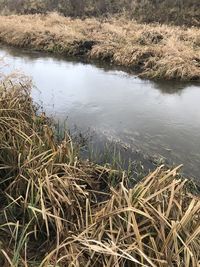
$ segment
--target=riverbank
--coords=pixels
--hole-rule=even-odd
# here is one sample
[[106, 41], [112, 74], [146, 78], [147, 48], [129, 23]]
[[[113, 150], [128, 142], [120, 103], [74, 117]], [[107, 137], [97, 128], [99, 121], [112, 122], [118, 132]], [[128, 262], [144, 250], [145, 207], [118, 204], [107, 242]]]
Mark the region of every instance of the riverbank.
[[66, 18], [54, 13], [48, 15], [0, 16], [0, 42], [10, 45], [39, 51], [43, 51], [60, 54], [68, 56], [82, 57], [89, 60], [98, 60], [107, 62], [113, 64], [126, 67], [135, 72], [142, 77], [152, 79], [158, 79], [190, 81], [200, 81], [200, 30], [197, 28], [189, 28], [161, 25], [141, 24], [121, 18], [103, 19], [99, 19], [91, 18], [86, 20]]
[[62, 142], [58, 142], [55, 137], [54, 129], [49, 119], [43, 114], [39, 114], [30, 97], [31, 84], [24, 80], [20, 83], [16, 80], [12, 82], [8, 78], [0, 84], [0, 211], [0, 260], [1, 266], [90, 266], [133, 266], [174, 266], [197, 267], [200, 260], [199, 225], [200, 213], [200, 202], [195, 185], [178, 174], [180, 167], [168, 171], [163, 165], [134, 185], [127, 171], [115, 170], [108, 165], [101, 166], [88, 161], [81, 160], [76, 146], [67, 133]]

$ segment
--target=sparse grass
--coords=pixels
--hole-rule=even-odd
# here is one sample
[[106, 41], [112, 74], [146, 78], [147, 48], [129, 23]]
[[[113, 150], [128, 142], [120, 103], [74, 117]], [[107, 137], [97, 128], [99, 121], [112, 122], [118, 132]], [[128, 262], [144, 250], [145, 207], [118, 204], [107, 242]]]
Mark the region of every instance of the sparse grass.
[[172, 170], [166, 170], [163, 165], [133, 187], [129, 184], [129, 178], [126, 172], [114, 170], [107, 165], [101, 166], [80, 159], [75, 147], [67, 133], [62, 142], [57, 142], [54, 137], [52, 126], [44, 114], [39, 115], [32, 102], [30, 95], [31, 86], [27, 83], [19, 84], [18, 82], [12, 83], [7, 79], [0, 87], [0, 262], [1, 266], [35, 266], [71, 266], [106, 266], [156, 266], [198, 267], [200, 262], [200, 200], [196, 186], [191, 182], [181, 177], [178, 173], [179, 167]]
[[200, 30], [197, 28], [188, 28], [162, 25], [140, 24], [123, 18], [101, 19], [90, 18], [84, 20], [78, 19], [66, 18], [54, 13], [46, 15], [0, 16], [0, 42], [10, 45], [36, 50], [62, 54], [66, 56], [79, 56], [91, 60], [102, 60], [110, 63], [127, 67], [131, 70], [136, 71], [141, 77], [153, 79], [174, 79], [186, 81], [200, 81]]

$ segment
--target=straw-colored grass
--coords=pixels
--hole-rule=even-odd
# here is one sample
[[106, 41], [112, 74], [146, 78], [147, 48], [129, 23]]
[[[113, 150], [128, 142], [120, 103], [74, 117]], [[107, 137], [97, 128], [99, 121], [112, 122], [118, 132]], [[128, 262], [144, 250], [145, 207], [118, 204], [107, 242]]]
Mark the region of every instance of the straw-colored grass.
[[63, 17], [55, 13], [47, 15], [5, 16], [0, 16], [0, 42], [6, 44], [40, 51], [44, 51], [62, 54], [66, 56], [80, 56], [88, 59], [97, 60], [102, 60], [110, 63], [127, 67], [131, 70], [136, 71], [142, 77], [153, 79], [174, 79], [186, 81], [200, 81], [200, 32], [199, 28], [190, 28], [170, 26], [155, 24], [140, 24], [123, 18], [101, 19], [92, 18], [83, 20]]
[[67, 266], [95, 266], [99, 267], [120, 266], [153, 266], [157, 267], [169, 266], [198, 267], [200, 262], [200, 199], [195, 185], [178, 174], [179, 167], [172, 170], [167, 170], [162, 166], [133, 187], [130, 186], [129, 178], [126, 172], [113, 170], [107, 166], [99, 166], [90, 162], [80, 160], [76, 148], [67, 134], [62, 142], [58, 143], [54, 137], [54, 132], [49, 120], [42, 113], [41, 116], [33, 104], [30, 95], [31, 86], [27, 83], [19, 84], [18, 82], [12, 83], [7, 79], [0, 87], [0, 266], [4, 267], [9, 266], [58, 266], [62, 267]]
[[[107, 202], [99, 211], [95, 212], [91, 225], [80, 234], [74, 238], [75, 243], [78, 247], [77, 251], [82, 251], [83, 259], [80, 260], [85, 260], [85, 266], [151, 266], [155, 267], [182, 266], [199, 266], [200, 254], [200, 225], [199, 221], [200, 217], [200, 199], [193, 196], [188, 188], [190, 182], [178, 179], [177, 172], [178, 168], [170, 171], [165, 171], [159, 168], [154, 172], [146, 177], [138, 184], [134, 188], [128, 189], [122, 180], [121, 184], [116, 188], [112, 188], [110, 198]], [[77, 260], [82, 257], [77, 256]]]

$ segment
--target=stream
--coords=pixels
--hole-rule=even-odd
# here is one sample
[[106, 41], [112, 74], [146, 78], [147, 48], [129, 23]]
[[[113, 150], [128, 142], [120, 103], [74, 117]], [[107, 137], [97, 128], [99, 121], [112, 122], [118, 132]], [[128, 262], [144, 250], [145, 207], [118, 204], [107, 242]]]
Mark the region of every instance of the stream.
[[[41, 105], [48, 116], [52, 116], [61, 125], [65, 125], [71, 129], [76, 127], [83, 132], [91, 132], [96, 136], [94, 140], [98, 143], [98, 136], [109, 142], [115, 142], [122, 145], [125, 148], [154, 157], [164, 159], [171, 165], [175, 165], [184, 164], [184, 172], [191, 177], [199, 178], [200, 164], [200, 88], [199, 84], [184, 83], [172, 81], [171, 82], [163, 81], [155, 82], [141, 79], [132, 74], [129, 74], [122, 69], [117, 68], [103, 64], [91, 64], [42, 53], [28, 51], [0, 46], [0, 56], [9, 67], [9, 69], [14, 71], [18, 70], [29, 76], [33, 79], [34, 87], [32, 91], [32, 96], [35, 102]], [[6, 73], [8, 67], [3, 67]]]

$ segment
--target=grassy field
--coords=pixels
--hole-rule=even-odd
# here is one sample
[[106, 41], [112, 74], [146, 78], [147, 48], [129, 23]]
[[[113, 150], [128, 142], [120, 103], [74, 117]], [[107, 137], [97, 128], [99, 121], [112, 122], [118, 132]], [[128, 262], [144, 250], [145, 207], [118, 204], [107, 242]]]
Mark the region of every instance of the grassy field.
[[93, 266], [97, 267], [124, 266], [181, 267], [199, 267], [200, 259], [200, 200], [195, 184], [181, 177], [178, 173], [180, 166], [170, 171], [161, 166], [134, 186], [130, 186], [130, 179], [126, 171], [113, 170], [109, 165], [100, 166], [91, 162], [80, 160], [77, 147], [66, 132], [63, 142], [56, 141], [54, 129], [49, 119], [35, 107], [30, 96], [31, 84], [23, 78], [3, 78], [0, 84], [0, 266], [4, 267], [11, 266], [19, 267], [36, 266], [71, 266]]
[[173, 79], [185, 81], [200, 81], [200, 32], [199, 28], [188, 28], [162, 25], [140, 24], [124, 18], [101, 19], [89, 18], [85, 20], [68, 18], [61, 16], [56, 13], [46, 15], [24, 15], [0, 16], [0, 42], [10, 45], [36, 50], [62, 54], [66, 56], [70, 56], [83, 57], [90, 60], [101, 60], [110, 63], [126, 67], [138, 73], [141, 77], [153, 79], [164, 79], [168, 80]]

